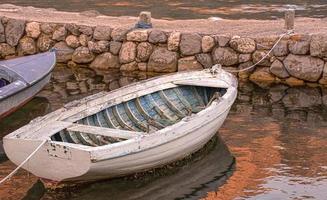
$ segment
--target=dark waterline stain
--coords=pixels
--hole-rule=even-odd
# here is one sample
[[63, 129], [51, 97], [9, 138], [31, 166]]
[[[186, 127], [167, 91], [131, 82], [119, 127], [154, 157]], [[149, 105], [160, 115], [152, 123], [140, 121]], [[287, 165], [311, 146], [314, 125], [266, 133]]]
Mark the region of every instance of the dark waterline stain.
[[205, 0], [207, 1], [183, 0], [176, 1], [174, 0], [159, 1], [153, 0], [128, 0], [124, 1], [116, 0], [54, 0], [50, 1], [32, 0], [2, 0], [1, 3], [8, 3], [23, 6], [30, 6], [46, 8], [55, 8], [59, 10], [79, 12], [89, 10], [96, 10], [103, 14], [113, 16], [137, 16], [140, 11], [148, 10], [152, 12], [153, 17], [157, 18], [172, 19], [192, 19], [197, 18], [220, 17], [228, 19], [239, 19], [243, 18], [252, 19], [274, 19], [283, 17], [285, 9], [291, 8], [296, 9], [297, 16], [307, 17], [322, 18], [327, 16], [327, 5], [325, 0], [312, 0], [309, 2], [305, 0], [290, 0], [286, 2], [282, 0]]
[[[196, 199], [200, 198], [213, 199], [301, 199], [309, 198], [316, 199], [324, 199], [327, 195], [327, 162], [327, 124], [326, 89], [305, 87], [291, 88], [281, 85], [275, 86], [268, 90], [261, 89], [250, 83], [240, 83], [238, 98], [223, 126], [219, 131], [220, 138], [212, 150], [192, 159], [188, 163], [166, 171], [163, 175], [158, 176], [154, 173], [139, 179], [116, 179], [94, 183], [75, 189], [64, 190], [59, 193], [46, 192], [36, 177], [22, 170], [0, 189], [1, 199], [102, 199], [112, 195], [117, 199], [136, 199], [141, 196], [150, 199]], [[65, 103], [104, 90], [108, 91], [141, 80], [154, 76], [156, 74], [136, 73], [124, 73], [95, 71], [88, 68], [78, 68], [70, 69], [64, 66], [57, 66], [53, 74], [52, 80], [40, 94], [23, 108], [7, 118], [5, 122], [0, 122], [0, 128], [3, 133], [7, 133], [25, 124], [30, 120], [60, 107]], [[15, 167], [10, 161], [6, 160], [0, 164], [0, 178], [6, 175]], [[229, 151], [236, 157], [236, 170], [230, 170], [231, 156]], [[166, 188], [173, 192], [167, 194]], [[162, 187], [155, 187], [161, 183]], [[191, 184], [194, 179], [198, 180]]]

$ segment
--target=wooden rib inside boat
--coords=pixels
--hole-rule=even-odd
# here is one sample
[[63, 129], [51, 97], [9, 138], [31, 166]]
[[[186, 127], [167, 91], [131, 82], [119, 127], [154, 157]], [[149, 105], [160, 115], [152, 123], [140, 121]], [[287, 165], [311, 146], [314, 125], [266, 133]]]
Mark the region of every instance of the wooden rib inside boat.
[[[180, 121], [185, 117], [199, 112], [209, 106], [209, 103], [224, 95], [227, 89], [221, 88], [216, 88], [193, 86], [181, 86], [162, 90], [133, 99], [104, 109], [92, 115], [83, 118], [75, 122], [75, 125], [61, 131], [50, 138], [54, 141], [81, 144], [89, 146], [100, 146], [118, 142], [132, 138], [141, 134], [150, 134]], [[116, 129], [124, 130], [118, 133]]]
[[4, 148], [9, 159], [19, 166], [39, 145], [43, 145], [23, 168], [40, 177], [57, 181], [81, 181], [94, 180], [122, 176], [158, 167], [183, 158], [202, 148], [216, 133], [224, 121], [237, 95], [237, 81], [234, 76], [222, 70], [218, 73], [212, 73], [207, 70], [202, 71], [193, 71], [166, 75], [135, 83], [110, 92], [102, 92], [67, 104], [62, 108], [32, 121], [25, 126], [4, 137]]

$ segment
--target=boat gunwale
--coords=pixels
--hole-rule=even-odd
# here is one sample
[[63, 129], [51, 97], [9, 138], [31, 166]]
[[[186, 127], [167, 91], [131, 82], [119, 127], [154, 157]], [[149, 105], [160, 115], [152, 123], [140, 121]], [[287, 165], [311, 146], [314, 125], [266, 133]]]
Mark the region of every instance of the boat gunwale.
[[[67, 104], [61, 108], [50, 113], [46, 115], [35, 119], [28, 124], [13, 132], [3, 138], [9, 138], [11, 137], [19, 139], [21, 134], [23, 134], [23, 139], [27, 139], [27, 138], [36, 140], [38, 138], [32, 134], [38, 131], [52, 122], [57, 121], [61, 121], [70, 122], [71, 117], [75, 117], [73, 122], [86, 116], [89, 116], [98, 112], [113, 105], [119, 104], [140, 96], [134, 96], [135, 93], [144, 91], [148, 88], [148, 85], [152, 85], [158, 81], [160, 82], [151, 87], [151, 89], [156, 91], [160, 90], [160, 86], [163, 84], [171, 85], [175, 87], [179, 86], [171, 83], [174, 81], [179, 80], [189, 80], [187, 81], [195, 80], [193, 81], [210, 78], [218, 80], [225, 82], [227, 86], [223, 88], [237, 87], [237, 82], [235, 77], [227, 72], [223, 72], [215, 76], [210, 73], [202, 71], [193, 71], [191, 72], [185, 72], [172, 74], [168, 74], [161, 76], [152, 78], [131, 84], [115, 90], [108, 92], [101, 92], [87, 97], [79, 100], [76, 100]], [[218, 79], [217, 76], [222, 76], [228, 74], [229, 83], [225, 80]], [[130, 98], [126, 98], [127, 95]], [[170, 80], [167, 79], [168, 76]], [[220, 78], [227, 79], [222, 77]]]

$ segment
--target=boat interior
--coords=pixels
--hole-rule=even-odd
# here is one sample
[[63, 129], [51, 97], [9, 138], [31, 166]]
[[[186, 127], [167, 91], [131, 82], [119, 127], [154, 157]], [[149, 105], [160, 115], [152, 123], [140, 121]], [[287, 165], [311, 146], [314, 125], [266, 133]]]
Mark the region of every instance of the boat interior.
[[158, 91], [153, 93], [149, 94], [106, 108], [95, 114], [83, 118], [75, 122], [76, 126], [67, 128], [53, 135], [50, 139], [54, 141], [73, 143], [90, 146], [101, 146], [126, 140], [141, 134], [150, 134], [180, 121], [185, 117], [199, 112], [209, 106], [213, 101], [217, 100], [226, 93], [227, 90], [223, 88], [217, 88], [181, 85], [177, 87]]

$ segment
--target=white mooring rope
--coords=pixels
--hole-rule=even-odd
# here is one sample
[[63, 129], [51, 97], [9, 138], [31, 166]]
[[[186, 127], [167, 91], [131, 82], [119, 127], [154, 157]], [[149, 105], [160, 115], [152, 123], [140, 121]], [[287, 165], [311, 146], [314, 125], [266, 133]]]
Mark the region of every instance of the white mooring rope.
[[25, 163], [26, 165], [26, 161], [27, 163], [29, 159], [30, 160], [33, 155], [47, 142], [47, 140], [43, 140], [41, 144], [25, 159], [19, 166], [4, 178], [0, 181], [0, 184], [4, 183], [4, 182], [12, 177]]

